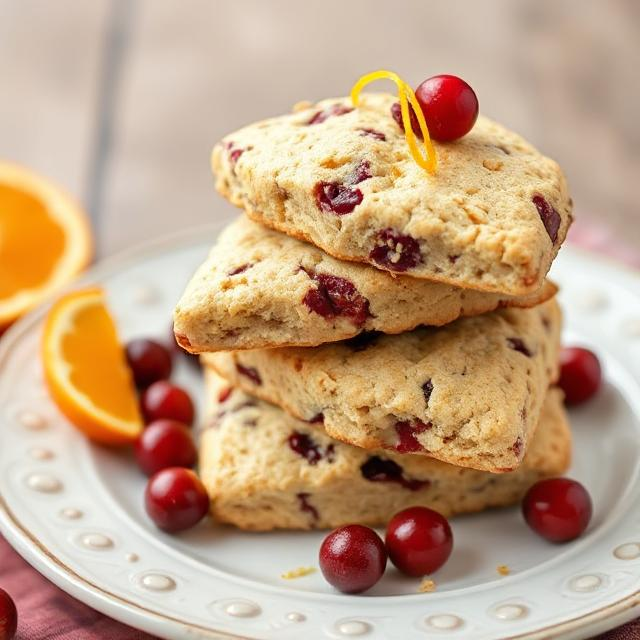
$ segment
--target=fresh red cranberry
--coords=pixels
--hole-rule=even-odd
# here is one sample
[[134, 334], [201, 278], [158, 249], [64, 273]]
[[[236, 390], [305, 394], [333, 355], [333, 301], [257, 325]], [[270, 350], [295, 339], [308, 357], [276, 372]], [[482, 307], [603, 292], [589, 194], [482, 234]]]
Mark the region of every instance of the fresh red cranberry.
[[164, 380], [154, 383], [145, 390], [141, 399], [142, 412], [147, 423], [162, 419], [176, 420], [191, 426], [194, 418], [194, 406], [188, 393], [181, 388]]
[[601, 386], [602, 378], [601, 366], [596, 355], [588, 349], [577, 347], [571, 347], [561, 349], [560, 360], [561, 369], [559, 383], [565, 395], [565, 400], [568, 405], [577, 405], [585, 402], [594, 396]]
[[377, 234], [376, 246], [370, 251], [369, 257], [374, 263], [391, 271], [404, 272], [414, 267], [421, 262], [421, 257], [419, 244], [415, 239], [408, 235], [397, 234], [393, 229], [388, 228], [381, 231]]
[[431, 77], [419, 85], [415, 93], [417, 99], [423, 112], [432, 139], [444, 142], [455, 140], [467, 134], [473, 127], [478, 116], [479, 108], [477, 96], [471, 87], [459, 77], [445, 74]]
[[354, 524], [341, 527], [335, 530], [326, 537], [321, 546], [319, 554], [319, 564], [324, 577], [332, 586], [345, 593], [359, 593], [365, 591], [375, 585], [383, 575], [386, 566], [387, 556], [383, 542], [375, 531], [365, 526]]
[[15, 636], [17, 630], [18, 616], [16, 607], [13, 600], [7, 592], [0, 588], [0, 640], [12, 640]]
[[309, 125], [321, 124], [331, 117], [343, 115], [351, 112], [354, 109], [341, 104], [334, 104], [321, 111], [319, 111], [306, 123]]
[[191, 433], [187, 426], [177, 421], [164, 419], [153, 422], [147, 426], [135, 444], [135, 453], [139, 466], [146, 475], [150, 476], [162, 469], [169, 467], [193, 467], [197, 459], [197, 451], [192, 438]]
[[398, 438], [398, 440], [394, 448], [398, 453], [415, 453], [424, 449], [415, 436], [431, 428], [431, 423], [424, 423], [418, 419], [414, 421], [399, 421], [395, 424], [395, 428]]
[[435, 511], [419, 506], [406, 509], [398, 513], [392, 518], [387, 527], [385, 541], [390, 560], [400, 571], [411, 576], [418, 577], [429, 575], [433, 573], [443, 566], [450, 556], [453, 546], [453, 535], [447, 519]]
[[319, 515], [317, 509], [312, 505], [310, 503], [308, 499], [311, 497], [311, 494], [303, 492], [296, 494], [299, 504], [300, 510], [304, 512], [309, 513], [314, 520], [319, 520]]
[[360, 294], [355, 286], [348, 280], [340, 277], [327, 274], [307, 272], [310, 278], [317, 283], [317, 287], [309, 290], [303, 298], [303, 303], [312, 311], [324, 317], [329, 319], [341, 316], [347, 317], [357, 326], [362, 326], [369, 315], [369, 301]]
[[140, 388], [144, 388], [157, 381], [167, 379], [170, 377], [172, 369], [172, 359], [171, 354], [165, 346], [156, 341], [149, 339], [135, 339], [127, 343], [126, 348], [126, 355], [128, 364], [132, 371], [136, 385]]
[[546, 199], [539, 195], [534, 195], [532, 199], [545, 228], [552, 242], [556, 242], [561, 220], [559, 213], [557, 211]]
[[388, 459], [384, 459], [377, 456], [373, 456], [360, 466], [362, 476], [366, 479], [372, 482], [390, 482], [395, 483], [411, 491], [416, 491], [430, 484], [430, 481], [422, 481], [406, 478], [403, 471], [402, 467], [393, 461]]
[[324, 453], [320, 446], [307, 434], [293, 430], [288, 439], [288, 443], [291, 450], [306, 459], [310, 465], [316, 465], [319, 461], [325, 457], [332, 463], [335, 450], [333, 444], [328, 445]]
[[377, 140], [382, 141], [386, 141], [386, 137], [384, 133], [371, 128], [363, 128], [365, 127], [357, 129], [361, 132], [359, 136], [366, 137], [370, 137]]
[[197, 476], [192, 470], [181, 467], [170, 467], [157, 472], [149, 479], [145, 492], [145, 505], [147, 513], [159, 529], [169, 532], [175, 532], [190, 528], [199, 522], [207, 513], [209, 509], [209, 499], [204, 486]]
[[253, 367], [245, 366], [239, 363], [236, 363], [236, 369], [239, 374], [251, 380], [255, 385], [261, 385], [262, 381], [260, 376], [257, 370]]
[[362, 201], [363, 195], [360, 189], [350, 186], [337, 183], [321, 182], [316, 185], [314, 193], [317, 205], [321, 210], [338, 215], [345, 215], [351, 213]]
[[[408, 106], [411, 125], [413, 131], [418, 138], [422, 139], [423, 137], [418, 120], [413, 108], [410, 103]], [[404, 123], [402, 118], [401, 107], [400, 103], [396, 102], [391, 107], [391, 114], [396, 123], [398, 124], [402, 131], [404, 131]]]
[[526, 357], [530, 357], [533, 355], [529, 349], [525, 344], [522, 339], [518, 338], [508, 338], [507, 341], [510, 348], [526, 356]]
[[540, 481], [530, 488], [522, 504], [523, 515], [528, 525], [541, 536], [552, 542], [568, 542], [578, 537], [586, 530], [592, 515], [592, 502], [589, 494], [582, 484], [576, 481], [565, 478], [554, 478]]

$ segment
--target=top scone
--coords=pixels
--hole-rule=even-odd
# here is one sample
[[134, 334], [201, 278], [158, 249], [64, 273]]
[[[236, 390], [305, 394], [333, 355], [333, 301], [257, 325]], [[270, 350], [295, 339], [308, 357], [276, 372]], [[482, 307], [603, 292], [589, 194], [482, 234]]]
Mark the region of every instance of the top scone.
[[470, 133], [454, 143], [434, 143], [439, 165], [434, 175], [427, 174], [411, 157], [402, 131], [389, 112], [396, 99], [389, 94], [365, 94], [356, 109], [348, 98], [326, 100], [290, 114], [256, 123], [233, 133], [213, 149], [212, 160], [218, 190], [233, 203], [244, 208], [250, 217], [281, 232], [309, 241], [336, 258], [369, 263], [381, 269], [458, 286], [513, 295], [525, 295], [540, 288], [572, 221], [572, 206], [564, 176], [556, 162], [544, 156], [516, 134], [481, 116]]

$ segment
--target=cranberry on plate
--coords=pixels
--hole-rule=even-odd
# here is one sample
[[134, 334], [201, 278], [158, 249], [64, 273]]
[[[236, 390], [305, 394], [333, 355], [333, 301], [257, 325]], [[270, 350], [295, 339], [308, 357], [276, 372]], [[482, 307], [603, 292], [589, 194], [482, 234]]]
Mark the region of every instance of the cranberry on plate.
[[453, 539], [452, 532], [447, 519], [435, 511], [419, 506], [406, 509], [396, 514], [388, 524], [385, 541], [390, 560], [400, 571], [411, 576], [419, 577], [432, 574], [445, 564], [451, 553], [453, 546]]
[[577, 405], [585, 402], [593, 397], [600, 388], [602, 380], [602, 373], [600, 364], [596, 355], [588, 349], [577, 347], [569, 347], [561, 349], [560, 360], [561, 370], [559, 384], [565, 395], [565, 400], [568, 405]]
[[472, 88], [463, 80], [457, 76], [444, 74], [431, 77], [420, 84], [416, 90], [415, 95], [424, 115], [429, 131], [430, 136], [435, 140], [443, 142], [452, 141], [462, 137], [470, 131], [476, 122], [479, 110], [478, 98]]
[[181, 388], [165, 380], [161, 380], [154, 383], [144, 391], [141, 400], [142, 412], [147, 423], [161, 419], [177, 420], [191, 426], [194, 418], [194, 406], [188, 393]]
[[321, 546], [319, 554], [319, 564], [324, 577], [332, 586], [345, 593], [360, 593], [374, 586], [382, 576], [386, 567], [387, 555], [383, 542], [375, 531], [365, 526], [354, 524], [341, 527], [335, 530], [326, 537]]
[[589, 494], [581, 483], [567, 478], [554, 478], [540, 481], [530, 488], [522, 504], [523, 515], [528, 525], [541, 536], [552, 542], [566, 542], [577, 538], [586, 530], [592, 515], [592, 502]]
[[192, 470], [179, 467], [171, 467], [159, 471], [149, 479], [145, 492], [145, 506], [147, 513], [159, 529], [169, 532], [178, 532], [192, 527], [205, 517], [209, 509], [209, 499], [204, 486], [198, 477]]
[[18, 616], [16, 607], [12, 599], [7, 592], [0, 588], [0, 640], [12, 640], [15, 636], [17, 628]]
[[135, 444], [135, 453], [138, 464], [144, 473], [149, 476], [164, 468], [171, 467], [193, 467], [197, 459], [197, 451], [193, 441], [190, 429], [183, 423], [173, 420], [162, 419], [152, 422], [144, 430]]
[[152, 339], [140, 339], [135, 339], [127, 343], [126, 348], [126, 357], [133, 374], [136, 385], [140, 388], [144, 388], [157, 381], [169, 378], [171, 374], [172, 366], [172, 358], [168, 348]]

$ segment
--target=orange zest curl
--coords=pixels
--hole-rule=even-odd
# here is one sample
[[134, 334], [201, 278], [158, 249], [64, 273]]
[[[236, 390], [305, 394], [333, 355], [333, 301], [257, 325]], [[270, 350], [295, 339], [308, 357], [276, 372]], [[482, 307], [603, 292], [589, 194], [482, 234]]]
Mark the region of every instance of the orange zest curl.
[[[361, 91], [367, 84], [380, 79], [390, 79], [397, 85], [405, 136], [410, 153], [417, 164], [430, 174], [435, 174], [437, 167], [437, 159], [423, 112], [411, 87], [394, 72], [383, 70], [378, 70], [362, 76], [354, 85], [351, 91], [351, 98], [354, 108], [358, 106]], [[422, 132], [425, 155], [419, 148], [416, 136], [411, 125], [409, 103], [412, 106]]]

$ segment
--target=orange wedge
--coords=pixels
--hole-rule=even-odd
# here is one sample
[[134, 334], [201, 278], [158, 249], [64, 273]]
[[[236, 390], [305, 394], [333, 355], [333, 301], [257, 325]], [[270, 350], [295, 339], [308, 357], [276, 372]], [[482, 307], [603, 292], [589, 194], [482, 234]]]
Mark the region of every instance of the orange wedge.
[[75, 202], [58, 188], [43, 178], [23, 168], [0, 162], [0, 332], [15, 320], [43, 300], [59, 287], [67, 283], [88, 264], [92, 250], [91, 234], [86, 216]]
[[143, 427], [133, 378], [117, 335], [115, 324], [107, 309], [103, 291], [96, 287], [67, 294], [56, 302], [49, 312], [45, 323], [42, 347], [42, 358], [46, 380], [53, 398], [64, 415], [91, 439], [104, 444], [115, 445], [130, 443], [138, 437]]

